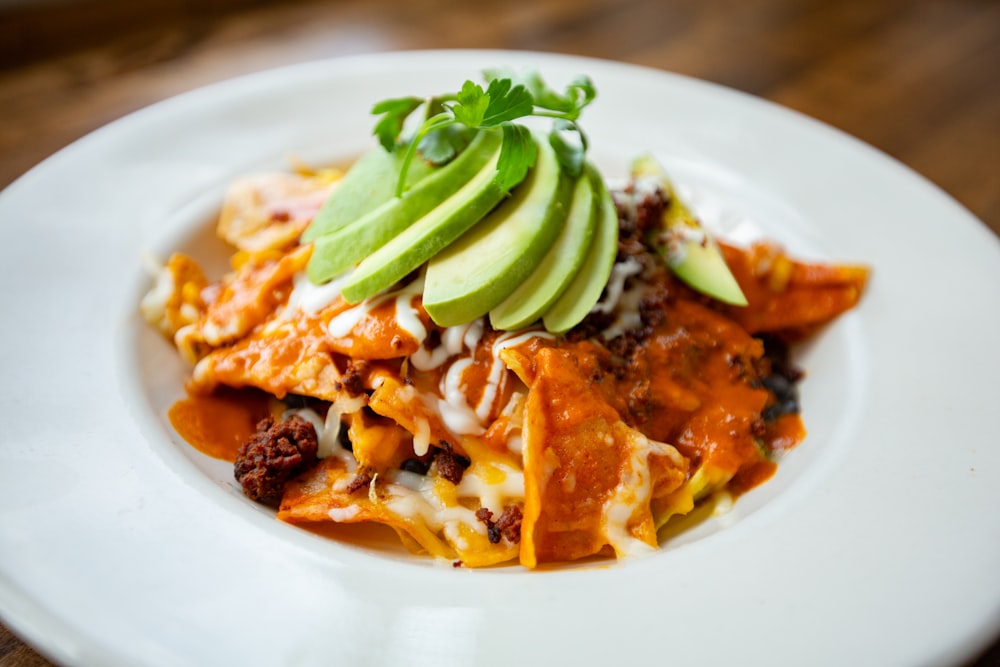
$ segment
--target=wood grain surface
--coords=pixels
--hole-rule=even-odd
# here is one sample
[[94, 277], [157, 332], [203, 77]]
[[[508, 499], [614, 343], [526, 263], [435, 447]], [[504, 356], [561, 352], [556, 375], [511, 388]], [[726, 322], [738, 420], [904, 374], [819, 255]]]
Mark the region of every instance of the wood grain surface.
[[[568, 53], [641, 64], [709, 80], [777, 102], [831, 124], [875, 146], [933, 181], [1000, 235], [1000, 3], [993, 0], [515, 0], [498, 3], [451, 0], [359, 0], [270, 2], [262, 0], [8, 0], [0, 3], [0, 187], [5, 187], [44, 158], [85, 134], [136, 109], [199, 86], [270, 67], [347, 54], [424, 48], [496, 48]], [[49, 664], [0, 625], [0, 667]], [[996, 646], [975, 665], [1000, 664], [1000, 651]]]

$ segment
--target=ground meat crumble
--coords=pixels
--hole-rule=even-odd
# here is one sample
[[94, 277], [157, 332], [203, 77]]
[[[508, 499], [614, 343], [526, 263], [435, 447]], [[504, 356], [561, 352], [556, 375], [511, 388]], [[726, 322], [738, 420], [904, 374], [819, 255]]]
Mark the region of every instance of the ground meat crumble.
[[345, 489], [346, 493], [352, 494], [362, 489], [368, 489], [374, 478], [372, 471], [365, 469], [360, 469], [352, 480]]
[[488, 539], [492, 544], [496, 544], [505, 539], [514, 544], [519, 543], [521, 535], [521, 526], [523, 515], [519, 506], [506, 506], [497, 521], [492, 521], [493, 513], [488, 508], [482, 507], [476, 511], [476, 518], [486, 525]]
[[440, 476], [456, 485], [460, 483], [465, 471], [471, 464], [470, 459], [453, 451], [452, 447], [449, 443], [441, 442], [441, 449], [437, 450], [434, 460]]
[[316, 431], [312, 424], [303, 418], [294, 415], [283, 421], [276, 422], [271, 416], [258, 423], [256, 432], [241, 446], [235, 462], [234, 476], [241, 485], [246, 496], [257, 502], [275, 507], [279, 505], [286, 483], [316, 465], [318, 443]]

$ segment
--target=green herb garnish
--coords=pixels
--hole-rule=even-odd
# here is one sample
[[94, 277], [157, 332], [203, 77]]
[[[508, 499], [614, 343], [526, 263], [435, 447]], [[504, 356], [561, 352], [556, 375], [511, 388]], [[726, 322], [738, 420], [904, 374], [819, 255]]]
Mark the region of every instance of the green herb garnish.
[[396, 150], [407, 117], [426, 103], [427, 116], [409, 141], [396, 189], [396, 196], [401, 196], [406, 188], [405, 176], [417, 150], [431, 164], [443, 164], [451, 160], [468, 142], [470, 134], [483, 129], [500, 128], [504, 135], [497, 167], [499, 186], [507, 190], [520, 183], [538, 156], [529, 128], [513, 121], [531, 116], [555, 119], [549, 138], [564, 171], [575, 178], [582, 172], [587, 141], [577, 122], [581, 112], [597, 95], [589, 78], [582, 76], [572, 81], [561, 95], [549, 87], [535, 71], [519, 75], [507, 70], [492, 70], [485, 73], [488, 83], [486, 90], [468, 79], [459, 92], [426, 99], [415, 97], [393, 98], [374, 104], [372, 114], [381, 116], [373, 131], [386, 151]]

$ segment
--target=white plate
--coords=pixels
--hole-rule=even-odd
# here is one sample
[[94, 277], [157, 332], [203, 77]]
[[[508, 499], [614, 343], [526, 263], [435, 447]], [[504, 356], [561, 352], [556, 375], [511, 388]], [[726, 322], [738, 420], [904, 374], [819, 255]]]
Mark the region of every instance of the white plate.
[[[927, 182], [871, 148], [802, 116], [713, 85], [626, 65], [550, 55], [492, 52], [422, 52], [332, 60], [264, 73], [192, 92], [129, 116], [77, 142], [30, 172], [0, 195], [0, 419], [0, 610], [4, 621], [58, 660], [80, 665], [277, 664], [427, 665], [518, 664], [624, 665], [653, 660], [676, 664], [905, 665], [959, 661], [983, 647], [1000, 628], [1000, 447], [1000, 345], [1000, 244], [978, 221]], [[608, 176], [621, 175], [633, 154], [652, 149], [722, 228], [747, 220], [800, 255], [871, 263], [875, 276], [860, 308], [832, 326], [800, 357], [811, 375], [802, 388], [809, 438], [784, 461], [775, 480], [742, 499], [732, 514], [642, 560], [553, 571], [453, 569], [306, 535], [242, 501], [223, 469], [199, 459], [168, 430], [163, 411], [179, 395], [184, 369], [138, 318], [135, 305], [147, 285], [140, 254], [198, 247], [207, 261], [219, 260], [207, 221], [229, 178], [264, 168], [281, 167], [290, 154], [312, 162], [344, 159], [371, 145], [369, 106], [383, 97], [452, 90], [484, 67], [537, 65], [556, 84], [588, 72], [601, 92], [584, 117], [596, 158]]]

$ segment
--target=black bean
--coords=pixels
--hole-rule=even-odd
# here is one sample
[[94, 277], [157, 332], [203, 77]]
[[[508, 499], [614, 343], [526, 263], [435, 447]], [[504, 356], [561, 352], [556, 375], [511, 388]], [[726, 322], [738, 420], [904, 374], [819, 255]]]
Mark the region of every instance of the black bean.
[[409, 472], [415, 473], [421, 475], [426, 475], [429, 467], [427, 463], [417, 458], [409, 458], [402, 462], [399, 469]]

